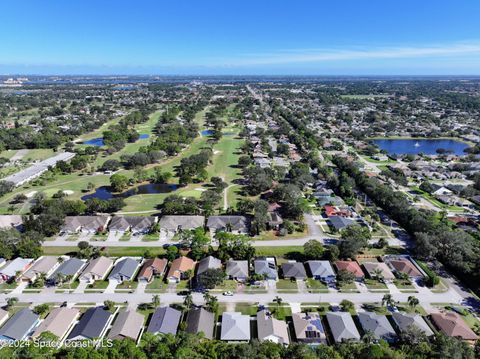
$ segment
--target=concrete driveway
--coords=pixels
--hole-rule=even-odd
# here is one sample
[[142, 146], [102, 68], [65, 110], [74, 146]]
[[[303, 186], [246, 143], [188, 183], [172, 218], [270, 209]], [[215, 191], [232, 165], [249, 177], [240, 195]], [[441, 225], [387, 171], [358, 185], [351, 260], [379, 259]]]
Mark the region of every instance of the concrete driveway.
[[[104, 291], [103, 293], [106, 294], [114, 293], [115, 290], [119, 283], [118, 281], [114, 280], [109, 280], [109, 284], [108, 285]], [[108, 299], [107, 297], [106, 299]]]

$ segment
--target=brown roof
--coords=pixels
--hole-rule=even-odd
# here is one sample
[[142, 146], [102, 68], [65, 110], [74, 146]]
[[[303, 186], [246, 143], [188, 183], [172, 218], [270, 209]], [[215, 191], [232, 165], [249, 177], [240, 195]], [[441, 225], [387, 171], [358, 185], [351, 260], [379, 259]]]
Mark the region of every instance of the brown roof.
[[419, 277], [423, 276], [421, 273], [414, 265], [410, 260], [406, 259], [400, 259], [396, 260], [390, 260], [390, 264], [394, 267], [394, 269], [398, 271], [406, 274], [412, 277]]
[[435, 324], [442, 332], [448, 336], [452, 337], [456, 337], [460, 338], [464, 340], [477, 340], [478, 337], [472, 330], [464, 321], [459, 314], [452, 312], [448, 312], [446, 313], [435, 313], [431, 314], [432, 320]]
[[365, 275], [359, 265], [356, 261], [338, 261], [334, 263], [337, 268], [337, 270], [346, 270], [352, 273], [358, 278], [363, 278]]
[[141, 269], [138, 276], [140, 278], [145, 278], [148, 280], [150, 280], [152, 276], [156, 273], [163, 273], [168, 262], [168, 259], [155, 258], [154, 259], [150, 259], [146, 260]]
[[179, 279], [180, 279], [182, 273], [186, 272], [188, 270], [194, 270], [195, 266], [195, 262], [191, 259], [183, 256], [178, 258], [173, 261], [172, 262], [170, 269], [168, 273], [168, 277], [175, 277]]
[[48, 331], [55, 335], [59, 338], [62, 338], [75, 321], [79, 314], [79, 310], [74, 308], [60, 307], [52, 310], [49, 315], [45, 319], [37, 328], [32, 336], [36, 337], [44, 332]]

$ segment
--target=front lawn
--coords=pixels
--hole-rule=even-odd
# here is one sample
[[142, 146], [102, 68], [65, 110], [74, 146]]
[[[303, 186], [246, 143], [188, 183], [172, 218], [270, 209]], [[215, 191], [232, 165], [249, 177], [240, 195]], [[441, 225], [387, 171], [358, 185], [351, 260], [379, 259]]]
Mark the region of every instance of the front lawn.
[[328, 287], [322, 282], [313, 278], [308, 278], [306, 282], [306, 285], [309, 290], [309, 292], [313, 293], [320, 292], [328, 292]]
[[147, 286], [145, 292], [163, 292], [166, 290], [167, 286], [166, 282], [165, 284], [161, 277], [155, 277]]
[[124, 290], [133, 289], [137, 288], [138, 284], [138, 282], [134, 281], [124, 281], [118, 285], [117, 286], [115, 289], [118, 290]]
[[281, 305], [279, 306], [278, 307], [276, 303], [270, 303], [269, 302], [268, 307], [274, 318], [278, 319], [279, 320], [286, 320], [286, 318], [292, 315], [291, 309], [290, 306], [285, 306]]
[[290, 292], [293, 291], [297, 291], [298, 289], [296, 281], [293, 281], [289, 279], [279, 279], [277, 283], [276, 282], [276, 287], [278, 291], [286, 291]]
[[234, 280], [225, 280], [223, 283], [223, 284], [217, 286], [212, 290], [216, 291], [220, 291], [222, 292], [229, 291], [236, 292], [237, 288], [237, 282]]
[[341, 293], [342, 292], [354, 292], [358, 291], [354, 281], [353, 283], [345, 283], [341, 285], [339, 283], [338, 287]]
[[399, 289], [415, 289], [415, 287], [414, 287], [409, 279], [395, 279], [393, 283]]
[[106, 289], [110, 281], [98, 280], [93, 283], [88, 285], [87, 288], [90, 289]]
[[374, 279], [365, 279], [365, 285], [366, 285], [368, 289], [372, 289], [377, 290], [387, 289], [387, 287], [385, 284]]

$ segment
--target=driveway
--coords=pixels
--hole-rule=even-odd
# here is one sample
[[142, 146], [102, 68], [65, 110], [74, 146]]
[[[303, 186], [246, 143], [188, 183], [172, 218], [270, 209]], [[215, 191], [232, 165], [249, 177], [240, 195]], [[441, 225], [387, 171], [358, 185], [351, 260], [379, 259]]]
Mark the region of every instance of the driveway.
[[80, 281], [78, 286], [77, 287], [73, 292], [74, 293], [83, 293], [86, 288], [88, 287], [89, 283], [85, 281]]
[[21, 281], [17, 287], [10, 292], [10, 294], [17, 294], [22, 293], [24, 289], [28, 286], [28, 282], [24, 281]]
[[118, 242], [119, 240], [124, 234], [123, 232], [109, 232], [108, 236], [106, 240], [106, 242]]
[[[114, 280], [109, 280], [109, 284], [108, 285], [104, 291], [103, 293], [105, 294], [114, 293], [115, 290], [119, 283], [118, 281]], [[107, 297], [106, 299], [108, 299]]]
[[148, 282], [142, 280], [138, 282], [138, 285], [135, 291], [136, 294], [141, 294], [145, 293], [145, 290], [148, 284]]

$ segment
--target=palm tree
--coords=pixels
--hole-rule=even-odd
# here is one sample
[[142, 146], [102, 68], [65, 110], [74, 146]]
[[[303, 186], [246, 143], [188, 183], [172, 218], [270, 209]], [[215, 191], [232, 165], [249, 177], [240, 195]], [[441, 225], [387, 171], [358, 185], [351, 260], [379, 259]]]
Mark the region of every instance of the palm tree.
[[362, 341], [367, 344], [372, 344], [375, 340], [376, 339], [372, 331], [366, 331], [362, 338]]
[[283, 301], [283, 299], [278, 296], [276, 296], [273, 300], [273, 302], [277, 303], [276, 304], [277, 310], [278, 310]]
[[187, 311], [192, 307], [193, 303], [193, 298], [191, 293], [188, 293], [185, 297], [184, 302], [184, 306]]
[[383, 281], [384, 277], [383, 279], [383, 271], [381, 269], [377, 268], [375, 269], [374, 269], [372, 273], [377, 280], [379, 281]]
[[158, 295], [153, 295], [152, 298], [152, 305], [155, 309], [156, 308], [160, 306], [160, 296]]
[[414, 296], [409, 296], [407, 300], [408, 304], [411, 308], [415, 309], [415, 308], [419, 303], [419, 299]]
[[7, 307], [9, 308], [13, 306], [19, 301], [17, 297], [11, 297], [7, 299]]
[[394, 302], [393, 298], [391, 294], [385, 294], [382, 299], [382, 306], [391, 306], [395, 303]]

